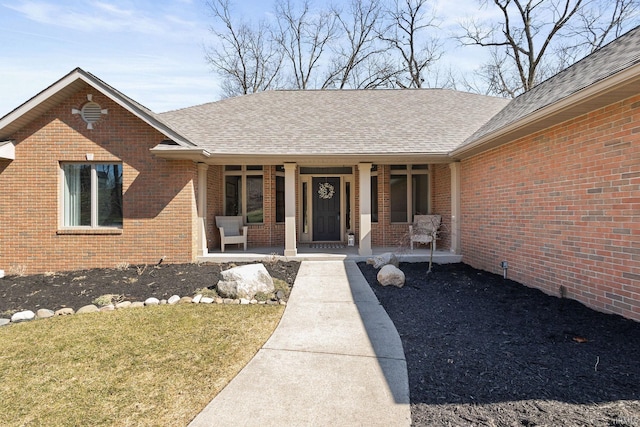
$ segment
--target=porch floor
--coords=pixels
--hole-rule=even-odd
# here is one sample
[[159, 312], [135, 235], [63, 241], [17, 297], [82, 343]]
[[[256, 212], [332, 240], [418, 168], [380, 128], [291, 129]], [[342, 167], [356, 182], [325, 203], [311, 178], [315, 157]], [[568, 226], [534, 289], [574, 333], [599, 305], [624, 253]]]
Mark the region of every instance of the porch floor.
[[[330, 243], [318, 243], [308, 244], [298, 244], [298, 255], [286, 258], [283, 254], [283, 247], [250, 247], [245, 253], [240, 246], [226, 246], [224, 254], [217, 249], [211, 251], [206, 255], [198, 257], [198, 262], [250, 262], [277, 259], [287, 261], [306, 261], [351, 260], [356, 262], [365, 261], [371, 256], [360, 256], [356, 247]], [[389, 252], [395, 253], [400, 262], [423, 262], [428, 261], [430, 252], [429, 248], [421, 248], [412, 250], [400, 250], [396, 247], [379, 247], [373, 249], [373, 256]], [[445, 250], [436, 250], [433, 256], [433, 261], [438, 264], [457, 263], [462, 261], [462, 255], [457, 255]]]

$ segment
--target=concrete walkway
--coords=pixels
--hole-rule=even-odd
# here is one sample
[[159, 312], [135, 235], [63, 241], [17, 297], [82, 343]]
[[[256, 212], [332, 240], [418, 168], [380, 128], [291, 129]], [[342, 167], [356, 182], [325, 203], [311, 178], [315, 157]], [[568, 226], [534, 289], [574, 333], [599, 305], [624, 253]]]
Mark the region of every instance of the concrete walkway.
[[394, 326], [353, 261], [305, 261], [301, 265], [287, 306], [280, 323], [271, 337], [247, 365], [209, 404], [191, 423], [190, 427], [222, 426], [409, 426], [411, 422], [406, 362], [400, 338]]

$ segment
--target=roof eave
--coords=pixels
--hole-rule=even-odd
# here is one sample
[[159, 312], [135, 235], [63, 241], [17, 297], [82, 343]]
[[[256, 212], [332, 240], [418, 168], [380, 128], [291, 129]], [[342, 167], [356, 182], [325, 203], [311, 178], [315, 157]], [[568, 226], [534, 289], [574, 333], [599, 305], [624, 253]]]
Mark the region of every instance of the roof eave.
[[196, 162], [207, 162], [211, 155], [209, 151], [203, 148], [197, 147], [193, 147], [173, 146], [160, 144], [150, 149], [150, 152], [156, 156], [162, 158], [169, 160], [190, 160]]
[[68, 74], [15, 109], [0, 119], [0, 138], [7, 138], [22, 127], [56, 102], [56, 95], [65, 94], [66, 90], [76, 90], [73, 85], [79, 81], [84, 82], [128, 111], [170, 139], [183, 146], [195, 146], [192, 142], [132, 103], [113, 91], [101, 81], [80, 68], [76, 68]]
[[330, 154], [275, 154], [253, 153], [216, 153], [201, 149], [187, 149], [175, 146], [159, 146], [150, 149], [152, 153], [159, 157], [174, 160], [182, 160], [186, 159], [213, 165], [246, 164], [279, 165], [286, 163], [295, 163], [302, 166], [311, 165], [351, 166], [358, 163], [391, 164], [422, 164], [451, 163], [450, 157], [445, 153], [399, 153], [395, 154], [383, 153], [360, 153], [346, 154], [342, 153]]
[[534, 133], [582, 115], [586, 113], [640, 93], [640, 62], [613, 75], [599, 81], [556, 102], [542, 108], [505, 127], [496, 130], [466, 145], [453, 150], [448, 155], [454, 160], [463, 160], [481, 153], [498, 147], [530, 134]]

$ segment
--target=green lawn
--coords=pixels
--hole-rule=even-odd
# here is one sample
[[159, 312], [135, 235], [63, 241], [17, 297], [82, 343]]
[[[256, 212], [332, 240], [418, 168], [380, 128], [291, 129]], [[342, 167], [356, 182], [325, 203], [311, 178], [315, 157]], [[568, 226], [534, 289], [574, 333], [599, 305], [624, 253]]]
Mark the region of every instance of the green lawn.
[[103, 425], [124, 426], [178, 426], [188, 424], [221, 389], [246, 365], [272, 333], [282, 315], [284, 307], [259, 305], [187, 305], [150, 307], [54, 318], [0, 327], [0, 426], [38, 425], [57, 426]]

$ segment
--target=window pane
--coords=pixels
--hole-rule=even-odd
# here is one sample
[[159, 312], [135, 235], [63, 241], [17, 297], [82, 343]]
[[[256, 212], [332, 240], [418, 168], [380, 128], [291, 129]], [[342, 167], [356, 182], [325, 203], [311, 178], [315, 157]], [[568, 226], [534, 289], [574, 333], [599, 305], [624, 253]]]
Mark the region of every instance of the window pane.
[[236, 216], [241, 215], [241, 193], [242, 189], [241, 184], [241, 176], [225, 176], [225, 215], [232, 216]]
[[98, 226], [122, 227], [122, 165], [111, 165], [99, 164], [95, 166], [97, 178], [97, 186], [98, 190], [97, 209]]
[[378, 222], [378, 176], [371, 176], [371, 222]]
[[407, 175], [391, 175], [390, 186], [391, 222], [408, 222], [407, 215]]
[[65, 181], [64, 202], [64, 226], [91, 226], [91, 165], [69, 164], [64, 166]]
[[276, 222], [285, 222], [285, 178], [281, 176], [276, 176]]
[[263, 223], [263, 176], [246, 176], [247, 196], [246, 206], [247, 210], [246, 221], [248, 223]]
[[429, 176], [425, 174], [420, 175], [413, 175], [412, 178], [413, 203], [412, 201], [414, 215], [424, 215], [429, 214], [428, 207], [428, 202], [429, 198], [428, 191], [428, 180]]

